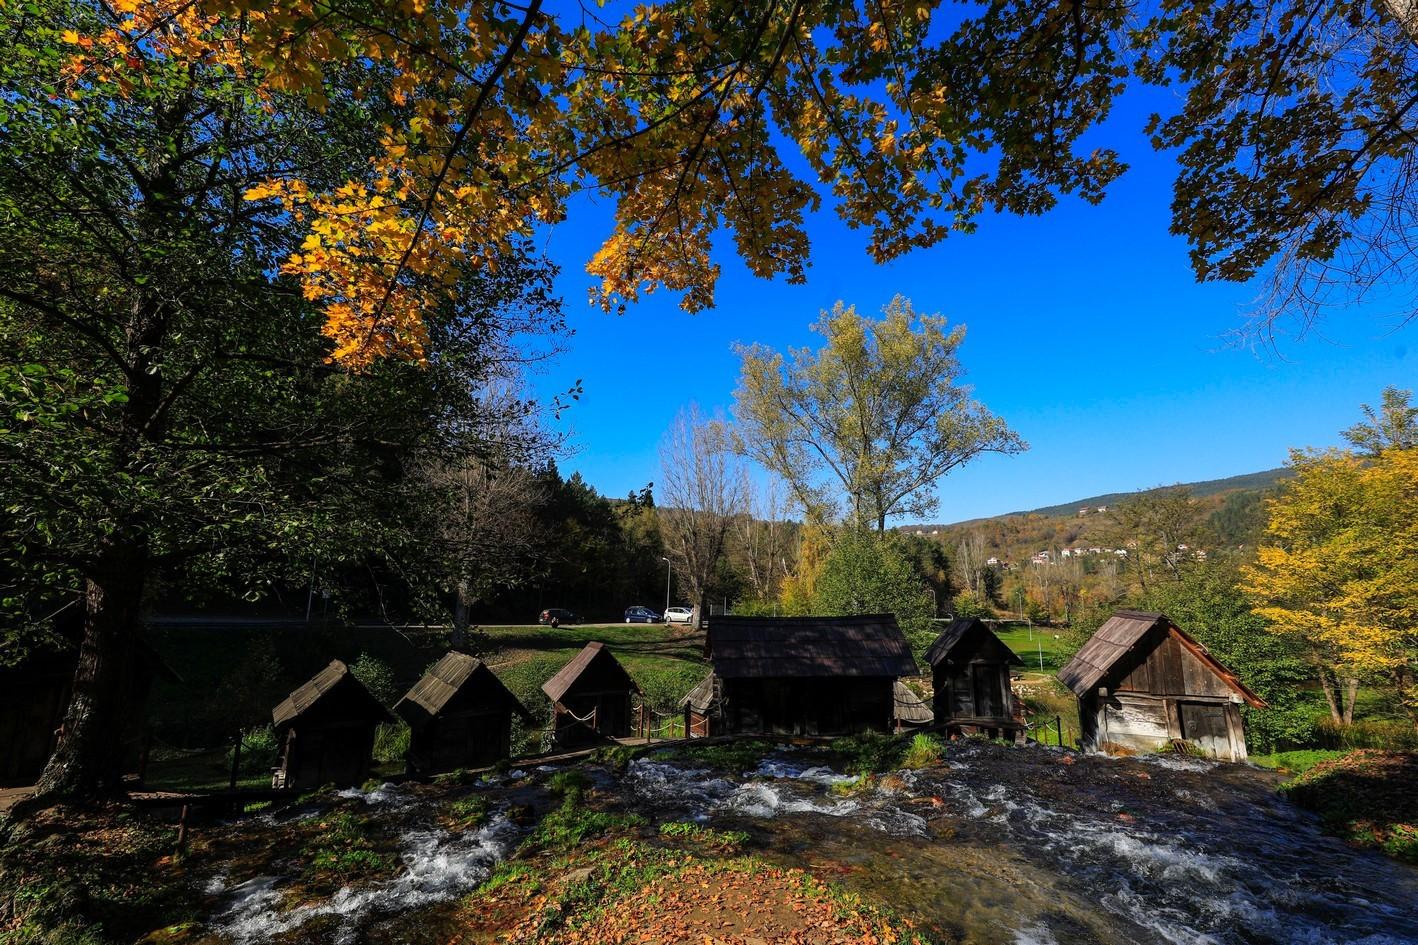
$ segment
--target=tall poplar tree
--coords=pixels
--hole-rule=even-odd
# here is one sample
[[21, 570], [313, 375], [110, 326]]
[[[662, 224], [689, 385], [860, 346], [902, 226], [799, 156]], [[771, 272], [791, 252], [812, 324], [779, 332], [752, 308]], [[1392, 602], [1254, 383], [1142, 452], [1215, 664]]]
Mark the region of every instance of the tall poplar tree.
[[734, 417], [740, 449], [787, 483], [795, 500], [815, 522], [828, 522], [843, 514], [855, 524], [884, 531], [888, 517], [898, 515], [926, 516], [939, 505], [933, 489], [945, 474], [985, 453], [1018, 453], [1028, 447], [1005, 423], [972, 398], [957, 352], [966, 334], [963, 326], [950, 327], [941, 315], [919, 315], [907, 300], [898, 296], [885, 308], [882, 320], [872, 320], [840, 302], [829, 312], [823, 312], [814, 329], [825, 341], [820, 349], [791, 349], [786, 356], [761, 345], [740, 346], [741, 372], [735, 395]]

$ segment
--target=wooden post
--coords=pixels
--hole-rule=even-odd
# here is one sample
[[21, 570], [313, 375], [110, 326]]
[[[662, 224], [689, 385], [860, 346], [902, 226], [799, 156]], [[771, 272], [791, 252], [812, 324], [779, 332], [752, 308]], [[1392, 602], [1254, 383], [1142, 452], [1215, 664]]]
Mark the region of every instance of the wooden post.
[[184, 804], [181, 809], [178, 830], [176, 856], [180, 858], [185, 855], [187, 842], [188, 821], [189, 811], [189, 805]]
[[1063, 747], [1061, 723], [1061, 715], [1056, 715], [1055, 724], [1057, 739], [1059, 747]]

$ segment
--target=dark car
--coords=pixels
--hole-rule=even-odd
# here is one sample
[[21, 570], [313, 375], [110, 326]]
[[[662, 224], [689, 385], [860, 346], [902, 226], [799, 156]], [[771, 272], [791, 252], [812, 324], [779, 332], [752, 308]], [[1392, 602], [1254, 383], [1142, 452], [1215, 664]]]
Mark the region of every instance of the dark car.
[[580, 622], [580, 617], [572, 611], [561, 608], [548, 608], [541, 612], [538, 619], [539, 624], [555, 627], [565, 624], [576, 624]]
[[661, 621], [661, 615], [655, 611], [642, 606], [632, 606], [625, 611], [625, 623], [657, 623]]

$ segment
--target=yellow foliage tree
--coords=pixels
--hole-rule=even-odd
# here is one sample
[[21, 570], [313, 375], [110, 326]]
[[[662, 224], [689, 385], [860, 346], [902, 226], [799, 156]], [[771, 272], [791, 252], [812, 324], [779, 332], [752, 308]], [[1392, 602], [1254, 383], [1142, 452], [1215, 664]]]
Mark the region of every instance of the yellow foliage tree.
[[[1290, 460], [1297, 474], [1268, 505], [1269, 523], [1255, 564], [1243, 569], [1244, 588], [1275, 632], [1299, 637], [1308, 645], [1336, 721], [1351, 722], [1356, 681], [1363, 677], [1391, 687], [1418, 726], [1418, 695], [1413, 684], [1418, 661], [1418, 449], [1388, 448], [1368, 460], [1343, 451], [1295, 452]], [[1338, 692], [1340, 679], [1349, 682], [1342, 699]]]
[[[320, 110], [351, 96], [367, 104], [382, 133], [363, 176], [343, 182], [308, 181], [298, 168], [249, 190], [248, 199], [280, 204], [309, 235], [282, 267], [324, 311], [336, 361], [357, 369], [382, 356], [424, 358], [428, 346], [422, 314], [453, 291], [460, 267], [488, 265], [513, 237], [562, 219], [571, 194], [591, 190], [614, 207], [615, 224], [586, 268], [601, 281], [592, 298], [611, 309], [662, 286], [680, 293], [690, 311], [711, 307], [719, 266], [711, 257], [713, 236], [724, 229], [753, 273], [804, 281], [809, 252], [805, 220], [827, 191], [848, 226], [868, 230], [870, 255], [882, 261], [972, 227], [986, 208], [1036, 214], [1070, 191], [1096, 203], [1123, 166], [1110, 149], [1083, 151], [1076, 142], [1103, 114], [1118, 89], [1118, 66], [1108, 46], [1125, 21], [1121, 6], [1070, 19], [1035, 4], [995, 5], [928, 43], [938, 13], [932, 0], [769, 0], [753, 4], [713, 0], [637, 4], [617, 20], [582, 6], [464, 0], [384, 0], [353, 5], [307, 0], [75, 0], [92, 8], [103, 28], [66, 31], [68, 95], [124, 96], [144, 84], [156, 59], [225, 72], [273, 110], [293, 96]], [[795, 149], [808, 174], [793, 171], [779, 149]]]
[[821, 575], [827, 558], [831, 550], [831, 535], [825, 526], [808, 523], [802, 528], [796, 569], [782, 580], [779, 596], [779, 601], [783, 614], [791, 616], [812, 615], [818, 580]]

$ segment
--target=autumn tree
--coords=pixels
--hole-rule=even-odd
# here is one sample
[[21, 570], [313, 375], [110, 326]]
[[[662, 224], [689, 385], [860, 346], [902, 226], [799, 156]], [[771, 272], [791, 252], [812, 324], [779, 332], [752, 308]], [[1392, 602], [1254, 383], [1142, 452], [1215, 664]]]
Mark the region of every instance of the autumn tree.
[[252, 190], [253, 199], [279, 201], [295, 213], [309, 238], [282, 265], [322, 307], [340, 360], [359, 365], [387, 352], [419, 358], [425, 343], [422, 318], [453, 267], [482, 260], [512, 234], [561, 219], [571, 194], [590, 189], [610, 199], [615, 222], [587, 269], [601, 281], [593, 295], [611, 308], [661, 286], [680, 293], [691, 310], [709, 307], [719, 270], [710, 248], [722, 228], [755, 275], [804, 280], [809, 253], [806, 219], [830, 190], [833, 209], [851, 226], [869, 231], [868, 252], [881, 261], [975, 228], [986, 211], [1040, 214], [1071, 193], [1096, 203], [1127, 166], [1116, 151], [1084, 144], [1130, 82], [1176, 85], [1178, 106], [1148, 123], [1154, 147], [1179, 151], [1172, 229], [1188, 239], [1197, 278], [1242, 281], [1269, 272], [1275, 288], [1261, 314], [1313, 317], [1325, 306], [1375, 289], [1410, 290], [1414, 260], [1408, 228], [1417, 109], [1405, 79], [1416, 66], [1409, 4], [1298, 0], [1265, 6], [1229, 0], [1199, 10], [1183, 0], [1163, 0], [1149, 9], [1115, 1], [1067, 8], [1016, 1], [941, 9], [931, 0], [775, 0], [746, 6], [721, 0], [637, 5], [613, 21], [574, 7], [450, 0], [353, 8], [312, 0], [121, 0], [60, 33], [68, 83], [131, 94], [158, 59], [227, 69], [255, 96], [292, 96], [325, 108], [331, 83], [353, 82], [376, 108], [380, 135], [361, 171], [340, 182], [313, 180], [293, 169]]
[[1406, 321], [1418, 311], [1418, 258], [1409, 221], [1416, 205], [1418, 98], [1409, 79], [1418, 69], [1418, 45], [1412, 4], [1402, 0], [1328, 3], [1312, 0], [1257, 4], [1231, 0], [1199, 6], [1184, 0], [1165, 0], [1130, 39], [1140, 54], [1135, 70], [1139, 79], [1178, 87], [1180, 106], [1171, 114], [1153, 116], [1149, 127], [1155, 147], [1177, 151], [1179, 170], [1174, 186], [1172, 231], [1189, 241], [1191, 265], [1199, 280], [1245, 282], [1259, 276], [1266, 288], [1255, 313], [1263, 330], [1285, 316], [1307, 326], [1329, 309], [1370, 297]]
[[813, 615], [818, 581], [821, 576], [825, 562], [832, 549], [832, 537], [830, 529], [824, 526], [807, 523], [800, 530], [795, 566], [781, 584], [778, 601], [783, 614], [793, 616]]
[[194, 65], [147, 47], [114, 68], [134, 71], [122, 78], [77, 78], [70, 53], [95, 48], [93, 37], [122, 26], [109, 7], [57, 2], [0, 5], [0, 34], [8, 39], [0, 69], [0, 399], [0, 548], [7, 582], [4, 659], [39, 632], [56, 599], [82, 613], [78, 667], [59, 745], [40, 782], [45, 795], [90, 795], [119, 788], [141, 618], [159, 582], [196, 594], [209, 590], [255, 595], [310, 570], [379, 566], [426, 587], [420, 525], [428, 520], [428, 493], [410, 470], [426, 457], [483, 451], [486, 410], [473, 396], [498, 358], [499, 315], [521, 304], [530, 329], [553, 330], [559, 316], [546, 291], [551, 273], [519, 243], [507, 243], [490, 266], [449, 269], [451, 292], [424, 313], [427, 364], [389, 359], [356, 376], [331, 363], [323, 314], [279, 266], [304, 243], [304, 224], [276, 204], [244, 199], [247, 189], [296, 170], [315, 188], [334, 188], [364, 169], [378, 120], [354, 76], [331, 77], [322, 101], [253, 90], [241, 75], [218, 65]]
[[728, 547], [733, 522], [748, 512], [747, 482], [731, 448], [722, 422], [705, 418], [693, 404], [679, 414], [662, 442], [658, 513], [665, 552], [679, 576], [681, 584], [695, 608], [696, 625], [702, 618], [702, 610]]
[[956, 548], [955, 563], [962, 587], [982, 600], [988, 598], [985, 573], [988, 568], [984, 535], [980, 530], [973, 530], [960, 538]]
[[1268, 525], [1255, 564], [1243, 569], [1244, 588], [1275, 633], [1302, 642], [1318, 674], [1334, 720], [1346, 724], [1352, 720], [1359, 679], [1368, 678], [1391, 689], [1418, 725], [1418, 692], [1413, 684], [1418, 652], [1418, 450], [1390, 448], [1367, 460], [1343, 451], [1295, 452], [1290, 459], [1295, 474], [1268, 503]]
[[797, 504], [817, 523], [833, 521], [844, 511], [849, 522], [885, 531], [887, 518], [898, 515], [926, 516], [938, 506], [935, 486], [946, 473], [985, 453], [1017, 453], [1026, 447], [1020, 438], [971, 396], [957, 352], [964, 338], [964, 326], [949, 327], [941, 315], [918, 315], [905, 298], [897, 297], [885, 308], [882, 320], [873, 320], [840, 303], [820, 317], [813, 329], [825, 340], [820, 350], [793, 349], [786, 356], [760, 345], [740, 346], [741, 371], [733, 408], [738, 449], [787, 483]]

